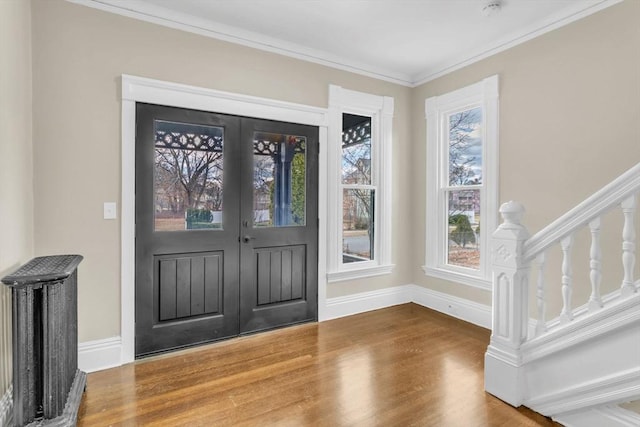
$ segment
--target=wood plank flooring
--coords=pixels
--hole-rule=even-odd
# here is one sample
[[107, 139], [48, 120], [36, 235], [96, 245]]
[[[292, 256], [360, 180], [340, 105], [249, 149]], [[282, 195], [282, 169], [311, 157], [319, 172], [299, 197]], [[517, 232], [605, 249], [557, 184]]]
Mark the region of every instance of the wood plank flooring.
[[121, 367], [89, 374], [87, 388], [79, 413], [78, 426], [133, 426], [144, 425], [167, 426], [487, 426], [548, 426], [559, 425], [525, 408], [515, 409], [483, 391], [483, 358], [489, 339], [489, 331], [449, 317], [414, 304], [407, 304], [321, 323], [307, 324], [231, 340], [140, 361]]

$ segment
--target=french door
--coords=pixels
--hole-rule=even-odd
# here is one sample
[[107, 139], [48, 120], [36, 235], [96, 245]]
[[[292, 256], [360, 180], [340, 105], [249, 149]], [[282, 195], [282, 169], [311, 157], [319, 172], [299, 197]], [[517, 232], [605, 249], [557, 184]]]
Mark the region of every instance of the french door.
[[136, 357], [234, 336], [317, 319], [317, 237], [318, 131], [316, 127], [146, 104], [136, 105]]

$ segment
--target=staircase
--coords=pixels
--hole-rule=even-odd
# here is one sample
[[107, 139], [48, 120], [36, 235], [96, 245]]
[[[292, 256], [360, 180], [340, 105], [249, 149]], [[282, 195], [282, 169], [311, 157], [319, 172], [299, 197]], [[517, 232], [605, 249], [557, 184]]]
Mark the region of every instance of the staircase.
[[[635, 265], [638, 258], [635, 228], [638, 223], [638, 196], [640, 192], [640, 163], [531, 237], [521, 222], [525, 208], [517, 202], [504, 203], [499, 210], [504, 220], [494, 234], [492, 244], [493, 298], [492, 336], [485, 357], [485, 390], [515, 407], [523, 405], [569, 426], [614, 425], [640, 425], [640, 416], [623, 410], [615, 417], [616, 404], [640, 399], [640, 280], [634, 280]], [[558, 302], [558, 316], [547, 321], [547, 312], [554, 308], [550, 302]], [[616, 265], [610, 263], [613, 253], [610, 242], [617, 239]], [[576, 295], [588, 295], [576, 309]], [[617, 222], [617, 230], [602, 225]]]

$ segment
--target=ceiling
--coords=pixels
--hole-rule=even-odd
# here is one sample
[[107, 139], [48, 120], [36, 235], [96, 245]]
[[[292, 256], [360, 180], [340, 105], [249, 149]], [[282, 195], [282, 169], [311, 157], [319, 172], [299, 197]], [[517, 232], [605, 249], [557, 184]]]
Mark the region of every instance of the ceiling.
[[[318, 63], [409, 86], [415, 86], [617, 3], [622, 0], [127, 0], [69, 0], [73, 2], [128, 16]], [[498, 13], [486, 16], [482, 9], [488, 3], [497, 1], [502, 5]]]

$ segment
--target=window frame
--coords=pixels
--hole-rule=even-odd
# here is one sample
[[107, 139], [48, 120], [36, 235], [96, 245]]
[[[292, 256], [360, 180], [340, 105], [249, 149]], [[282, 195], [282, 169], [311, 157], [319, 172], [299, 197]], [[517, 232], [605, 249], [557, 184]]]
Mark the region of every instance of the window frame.
[[[498, 224], [498, 158], [499, 82], [498, 75], [493, 75], [479, 82], [445, 94], [428, 98], [425, 103], [427, 157], [426, 196], [426, 219], [425, 264], [423, 268], [425, 275], [456, 282], [466, 285], [491, 291], [492, 285], [490, 263], [490, 239]], [[447, 264], [448, 246], [448, 194], [451, 190], [478, 189], [478, 186], [450, 186], [449, 181], [449, 127], [448, 118], [453, 114], [471, 109], [477, 106], [482, 106], [482, 184], [480, 188], [480, 212], [482, 225], [480, 231], [480, 265], [478, 270]]]
[[[392, 124], [394, 105], [394, 98], [349, 90], [336, 85], [329, 85], [329, 115], [328, 174], [328, 244], [327, 277], [328, 283], [362, 278], [392, 273], [394, 266], [391, 262], [391, 207]], [[371, 184], [364, 186], [375, 190], [374, 213], [374, 231], [373, 260], [348, 263], [344, 263], [342, 259], [343, 217], [343, 188], [354, 188], [354, 185], [342, 183], [342, 121], [344, 113], [371, 117]]]

